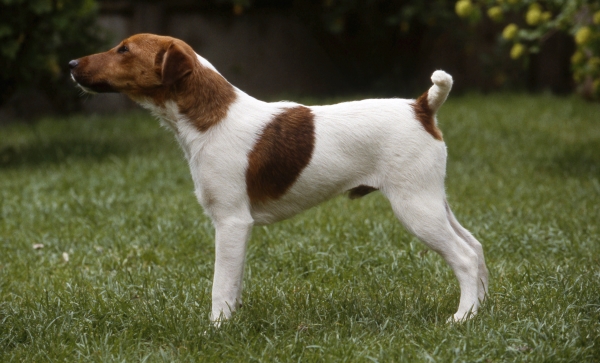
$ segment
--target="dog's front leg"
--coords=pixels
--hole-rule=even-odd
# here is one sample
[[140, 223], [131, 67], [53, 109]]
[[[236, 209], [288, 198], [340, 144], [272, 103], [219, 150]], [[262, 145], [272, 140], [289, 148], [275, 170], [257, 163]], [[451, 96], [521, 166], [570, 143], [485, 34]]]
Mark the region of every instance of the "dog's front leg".
[[246, 245], [250, 235], [253, 223], [250, 217], [227, 217], [225, 220], [215, 220], [216, 250], [215, 266], [212, 293], [212, 306], [211, 319], [217, 326], [222, 319], [228, 319], [236, 308], [241, 305], [241, 296], [243, 275], [246, 249]]

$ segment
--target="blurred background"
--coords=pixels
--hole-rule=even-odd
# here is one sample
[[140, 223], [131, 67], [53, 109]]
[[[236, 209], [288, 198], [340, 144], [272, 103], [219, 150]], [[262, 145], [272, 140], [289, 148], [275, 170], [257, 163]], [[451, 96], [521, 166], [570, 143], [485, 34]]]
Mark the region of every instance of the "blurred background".
[[69, 60], [110, 48], [129, 35], [146, 32], [168, 35], [182, 39], [213, 64], [230, 82], [251, 95], [267, 100], [313, 97], [323, 98], [373, 96], [415, 97], [430, 86], [429, 76], [436, 69], [444, 69], [455, 78], [455, 92], [527, 91], [532, 92], [548, 91], [559, 94], [577, 93], [592, 99], [597, 93], [600, 63], [598, 56], [600, 7], [597, 1], [441, 0], [160, 0], [152, 1], [110, 0], [0, 0], [0, 122], [35, 118], [40, 115], [78, 112], [111, 113], [136, 107], [122, 95], [81, 95], [70, 79], [67, 64]]

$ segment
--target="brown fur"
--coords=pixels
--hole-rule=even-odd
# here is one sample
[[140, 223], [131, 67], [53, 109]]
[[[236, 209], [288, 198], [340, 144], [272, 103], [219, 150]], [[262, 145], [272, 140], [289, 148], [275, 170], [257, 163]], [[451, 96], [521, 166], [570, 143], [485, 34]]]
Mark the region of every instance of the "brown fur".
[[353, 188], [348, 191], [348, 197], [351, 199], [357, 199], [363, 197], [368, 194], [372, 192], [376, 191], [379, 189], [370, 186], [364, 185], [360, 185], [354, 188]]
[[308, 107], [299, 106], [290, 108], [277, 115], [273, 119], [263, 130], [261, 135], [249, 155], [249, 162], [246, 177], [247, 190], [251, 203], [258, 203], [280, 198], [293, 184], [310, 161], [314, 149], [315, 137], [314, 115]]
[[[225, 117], [230, 104], [234, 102], [236, 97], [234, 89], [220, 74], [202, 65], [191, 47], [181, 40], [169, 37], [146, 34], [137, 34], [125, 40], [111, 50], [79, 59], [79, 65], [71, 71], [79, 84], [97, 92], [120, 92], [137, 101], [152, 100], [157, 106], [164, 106], [166, 101], [176, 100], [179, 112], [183, 114], [201, 131], [206, 131]], [[128, 52], [118, 52], [122, 46], [127, 46]]]
[[416, 101], [411, 104], [416, 118], [420, 121], [426, 131], [432, 135], [436, 139], [442, 141], [443, 139], [441, 131], [436, 125], [433, 112], [429, 106], [428, 99], [428, 91], [425, 91]]
[[176, 88], [179, 111], [184, 114], [193, 122], [197, 129], [203, 132], [216, 124], [221, 120], [226, 117], [229, 106], [236, 100], [236, 96], [233, 86], [226, 81], [223, 77], [214, 71], [201, 65], [196, 59], [198, 65], [190, 75], [180, 84]]

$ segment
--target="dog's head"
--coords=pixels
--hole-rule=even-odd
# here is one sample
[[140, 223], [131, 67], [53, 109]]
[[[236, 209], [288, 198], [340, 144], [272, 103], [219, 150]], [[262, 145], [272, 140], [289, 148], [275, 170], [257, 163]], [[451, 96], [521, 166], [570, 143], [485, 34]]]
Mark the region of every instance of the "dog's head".
[[200, 66], [199, 62], [195, 53], [189, 45], [182, 41], [174, 38], [149, 34], [137, 34], [124, 40], [117, 46], [105, 52], [91, 55], [78, 59], [69, 62], [72, 77], [83, 90], [90, 92], [120, 92], [128, 95], [133, 98], [137, 96], [144, 96], [170, 86], [187, 77], [195, 68]]
[[168, 101], [173, 101], [178, 107], [179, 113], [194, 123], [199, 130], [204, 131], [224, 118], [230, 105], [236, 98], [235, 89], [208, 62], [198, 56], [190, 46], [178, 39], [150, 34], [137, 34], [124, 40], [117, 46], [105, 52], [84, 57], [69, 62], [72, 77], [85, 92], [119, 92], [144, 105], [148, 105], [148, 101], [155, 106], [162, 107]]

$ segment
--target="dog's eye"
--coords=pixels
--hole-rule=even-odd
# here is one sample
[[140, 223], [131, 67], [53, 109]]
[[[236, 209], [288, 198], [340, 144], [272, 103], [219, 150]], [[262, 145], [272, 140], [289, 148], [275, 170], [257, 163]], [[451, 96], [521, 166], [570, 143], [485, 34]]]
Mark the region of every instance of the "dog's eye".
[[122, 45], [124, 46], [119, 47], [117, 51], [117, 52], [121, 54], [125, 53], [129, 51], [128, 47], [126, 45]]

